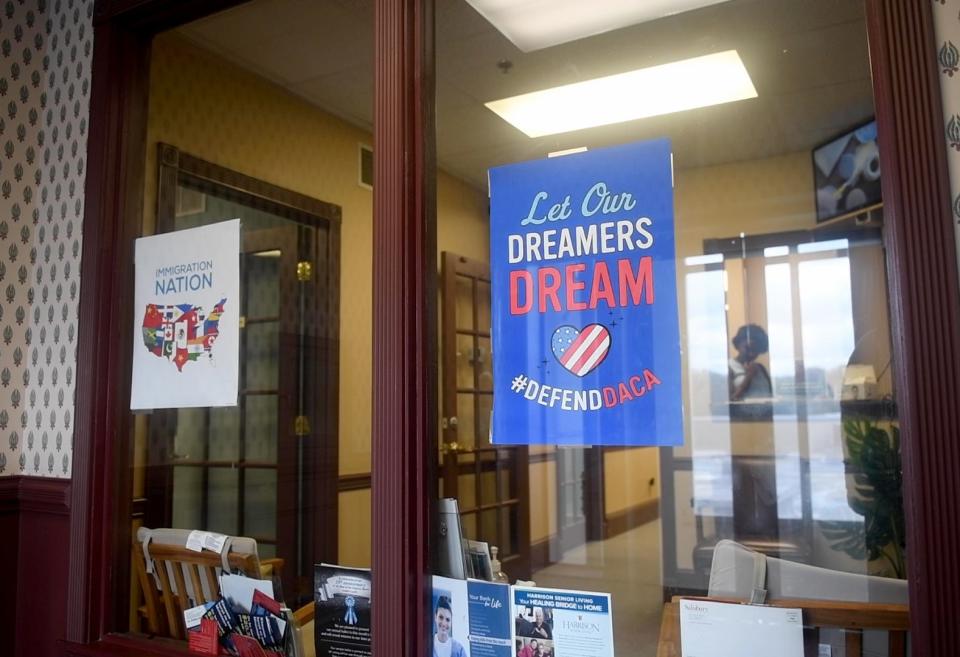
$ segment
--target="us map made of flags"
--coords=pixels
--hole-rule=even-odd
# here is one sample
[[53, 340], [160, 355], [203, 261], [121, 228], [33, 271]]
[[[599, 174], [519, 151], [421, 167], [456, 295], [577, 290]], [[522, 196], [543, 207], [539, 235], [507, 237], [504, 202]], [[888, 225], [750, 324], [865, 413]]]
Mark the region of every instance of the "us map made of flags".
[[219, 322], [228, 299], [222, 298], [208, 313], [204, 308], [190, 304], [170, 305], [147, 304], [143, 320], [142, 333], [144, 343], [148, 350], [156, 356], [172, 361], [180, 372], [188, 362], [197, 361], [201, 357], [210, 357], [215, 342], [219, 335]]

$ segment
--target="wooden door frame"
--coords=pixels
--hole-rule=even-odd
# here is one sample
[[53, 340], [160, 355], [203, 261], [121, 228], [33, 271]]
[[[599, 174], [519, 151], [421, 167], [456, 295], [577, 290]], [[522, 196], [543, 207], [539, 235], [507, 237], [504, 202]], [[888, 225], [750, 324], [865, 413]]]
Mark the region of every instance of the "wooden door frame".
[[[456, 308], [457, 275], [465, 275], [477, 280], [489, 280], [490, 264], [444, 250], [440, 260], [442, 295], [441, 332], [442, 342], [442, 385], [439, 402], [442, 408], [442, 446], [456, 443], [459, 433], [458, 424], [447, 421], [458, 416], [456, 344], [457, 336]], [[531, 579], [531, 567], [529, 481], [530, 463], [528, 446], [500, 446], [513, 452], [512, 467], [508, 470], [519, 500], [516, 526], [518, 549], [510, 555], [500, 540], [500, 560], [504, 571], [515, 579]], [[462, 467], [468, 467], [469, 463], [461, 463], [457, 452], [447, 452], [445, 448], [439, 455], [444, 497], [459, 497], [459, 481]], [[481, 471], [480, 455], [476, 454], [474, 461], [476, 484], [479, 491]], [[475, 325], [479, 313], [478, 296], [474, 287], [472, 315]], [[499, 468], [501, 450], [496, 450], [494, 467]], [[482, 513], [476, 513], [477, 527], [480, 530]], [[477, 493], [475, 506], [482, 505], [482, 496]], [[500, 486], [498, 478], [496, 498], [500, 499]], [[475, 409], [474, 420], [476, 424], [478, 415]], [[527, 497], [523, 498], [523, 491], [527, 491]], [[461, 515], [466, 511], [461, 505]], [[481, 330], [475, 326], [472, 330]], [[447, 340], [454, 340], [452, 345]]]
[[[339, 355], [339, 277], [341, 263], [340, 242], [342, 207], [258, 179], [187, 153], [170, 144], [158, 143], [157, 232], [165, 232], [174, 229], [176, 197], [171, 191], [176, 189], [182, 175], [198, 183], [209, 183], [244, 204], [288, 217], [299, 225], [316, 228], [318, 239], [308, 245], [293, 225], [293, 261], [308, 260], [314, 264], [310, 279], [300, 284], [314, 288], [310, 295], [311, 305], [306, 308], [308, 321], [320, 324], [309, 329], [311, 338], [302, 346], [317, 359], [307, 374], [310, 388], [316, 391], [315, 400], [322, 401], [323, 417], [312, 417], [308, 435], [298, 437], [303, 443], [303, 463], [308, 475], [303, 496], [314, 509], [310, 526], [303, 528], [303, 541], [318, 558], [326, 561], [335, 560], [338, 551]], [[285, 592], [312, 590], [312, 571], [309, 567], [296, 573], [296, 564], [288, 564], [284, 570]], [[277, 505], [292, 507], [295, 501], [286, 487], [281, 487]], [[278, 480], [292, 479], [296, 473], [287, 468], [278, 468]], [[293, 427], [291, 417], [289, 422], [280, 422], [279, 427]], [[281, 340], [289, 339], [290, 331], [281, 331]], [[292, 577], [299, 575], [296, 588], [292, 588]], [[324, 303], [322, 308], [315, 307], [315, 303]], [[286, 449], [293, 448], [287, 440]]]
[[[960, 418], [954, 403], [960, 396], [960, 298], [931, 7], [927, 1], [867, 0], [867, 23], [882, 154], [892, 318], [905, 467], [912, 641], [918, 656], [960, 645], [960, 562], [954, 554], [960, 526]], [[433, 0], [375, 0], [375, 181], [374, 219], [373, 560], [379, 598], [392, 602], [379, 607], [373, 640], [377, 654], [426, 655], [429, 633], [428, 572], [437, 429], [436, 360], [436, 270]], [[238, 3], [233, 0], [98, 0], [95, 6], [93, 67], [82, 261], [67, 631], [68, 654], [118, 654], [133, 653], [128, 641], [107, 636], [123, 626], [124, 613], [113, 602], [125, 595], [128, 573], [128, 534], [129, 467], [128, 356], [116, 347], [128, 343], [127, 312], [133, 298], [129, 276], [119, 275], [130, 266], [143, 193], [149, 44], [153, 34]]]

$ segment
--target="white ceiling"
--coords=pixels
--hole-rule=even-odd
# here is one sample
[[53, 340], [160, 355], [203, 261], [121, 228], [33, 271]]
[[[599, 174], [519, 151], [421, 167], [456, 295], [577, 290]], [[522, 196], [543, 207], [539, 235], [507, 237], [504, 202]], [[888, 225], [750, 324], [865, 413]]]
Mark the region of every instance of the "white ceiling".
[[[690, 168], [810, 150], [814, 145], [872, 115], [873, 105], [862, 0], [735, 0], [535, 52], [522, 53], [463, 0], [436, 0], [437, 100], [437, 150], [441, 167], [481, 188], [485, 185], [487, 167], [545, 156], [547, 152], [581, 146], [593, 147], [663, 136], [672, 138], [677, 167]], [[373, 106], [373, 0], [257, 0], [180, 28], [185, 37], [351, 123], [371, 129]], [[756, 99], [531, 140], [484, 107], [484, 102], [536, 90], [729, 49], [738, 50], [759, 94]], [[508, 59], [513, 66], [504, 74], [496, 64]]]

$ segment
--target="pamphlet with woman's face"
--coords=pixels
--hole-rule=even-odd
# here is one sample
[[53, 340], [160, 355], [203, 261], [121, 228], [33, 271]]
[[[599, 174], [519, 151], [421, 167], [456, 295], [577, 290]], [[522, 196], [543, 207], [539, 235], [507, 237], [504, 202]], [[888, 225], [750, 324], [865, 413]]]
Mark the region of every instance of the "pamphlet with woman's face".
[[467, 581], [441, 577], [433, 577], [432, 607], [433, 634], [432, 645], [432, 657], [469, 657], [470, 653], [469, 637], [470, 633], [467, 588]]

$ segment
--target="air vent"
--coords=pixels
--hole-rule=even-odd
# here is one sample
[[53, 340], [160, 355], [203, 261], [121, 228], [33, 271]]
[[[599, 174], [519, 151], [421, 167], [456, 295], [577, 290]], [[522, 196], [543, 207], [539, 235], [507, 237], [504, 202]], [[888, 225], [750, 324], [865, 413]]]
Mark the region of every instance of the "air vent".
[[373, 152], [372, 147], [364, 144], [359, 144], [359, 186], [372, 190], [373, 188], [373, 177], [374, 171], [373, 166]]

